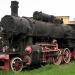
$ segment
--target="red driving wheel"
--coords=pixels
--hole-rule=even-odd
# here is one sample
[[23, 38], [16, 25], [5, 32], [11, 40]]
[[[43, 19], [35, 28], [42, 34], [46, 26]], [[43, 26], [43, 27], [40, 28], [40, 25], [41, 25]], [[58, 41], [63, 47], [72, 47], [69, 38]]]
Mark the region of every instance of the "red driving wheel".
[[69, 49], [67, 48], [65, 48], [63, 52], [63, 59], [64, 63], [69, 63], [71, 58], [71, 53]]
[[58, 54], [54, 57], [53, 58], [53, 64], [57, 65], [61, 64], [62, 58], [61, 54], [61, 50], [57, 50], [59, 51], [55, 53]]

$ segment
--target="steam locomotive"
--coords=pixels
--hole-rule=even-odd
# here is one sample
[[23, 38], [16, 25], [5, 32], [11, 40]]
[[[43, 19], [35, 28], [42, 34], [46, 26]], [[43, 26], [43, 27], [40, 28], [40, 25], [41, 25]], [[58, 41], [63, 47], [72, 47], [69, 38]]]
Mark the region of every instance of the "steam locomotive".
[[19, 17], [18, 14], [18, 2], [16, 1], [11, 1], [11, 15], [6, 15], [1, 19], [0, 26], [0, 68], [4, 70], [7, 70], [12, 69], [14, 71], [18, 72], [22, 70], [23, 68], [31, 65], [35, 65], [45, 63], [52, 63], [58, 65], [62, 63], [69, 63], [71, 58], [75, 58], [75, 32], [74, 27], [71, 25], [67, 25], [63, 24], [63, 20], [61, 19], [56, 18], [55, 16], [46, 14], [41, 12], [36, 11], [33, 13], [33, 17]]

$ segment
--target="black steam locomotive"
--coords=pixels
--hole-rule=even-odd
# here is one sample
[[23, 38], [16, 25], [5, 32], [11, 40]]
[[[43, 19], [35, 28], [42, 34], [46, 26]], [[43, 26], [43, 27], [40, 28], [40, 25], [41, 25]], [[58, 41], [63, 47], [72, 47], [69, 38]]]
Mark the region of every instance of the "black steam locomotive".
[[[74, 56], [75, 57], [74, 53], [75, 45], [75, 32], [74, 28], [70, 25], [65, 25], [63, 24], [63, 20], [61, 19], [56, 18], [55, 16], [46, 14], [41, 12], [36, 11], [33, 13], [33, 17], [19, 17], [18, 14], [18, 2], [16, 1], [12, 1], [11, 4], [11, 15], [6, 15], [1, 19], [0, 26], [0, 62], [2, 65], [1, 69], [5, 69], [7, 70], [11, 67], [12, 70], [15, 71], [21, 71], [24, 66], [27, 66], [32, 64], [47, 63], [47, 62], [49, 63], [53, 62], [53, 63], [58, 65], [59, 64], [63, 61], [63, 62], [68, 63], [69, 63], [71, 56]], [[56, 42], [51, 42], [54, 40]], [[9, 65], [10, 60], [11, 62]], [[73, 51], [73, 55], [72, 54]], [[5, 64], [7, 65], [4, 65]]]

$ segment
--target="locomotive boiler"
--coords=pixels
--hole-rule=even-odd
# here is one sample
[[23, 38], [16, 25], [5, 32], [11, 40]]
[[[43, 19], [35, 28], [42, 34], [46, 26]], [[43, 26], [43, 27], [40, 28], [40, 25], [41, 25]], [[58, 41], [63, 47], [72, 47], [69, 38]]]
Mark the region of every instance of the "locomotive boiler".
[[[33, 13], [33, 17], [19, 17], [18, 14], [18, 2], [16, 1], [11, 1], [11, 15], [6, 15], [1, 19], [0, 26], [0, 57], [1, 69], [5, 69], [7, 70], [11, 68], [12, 70], [18, 72], [16, 71], [21, 71], [23, 67], [27, 67], [27, 66], [40, 64], [45, 63], [53, 63], [57, 65], [61, 63], [61, 62], [68, 63], [70, 63], [69, 62], [71, 58], [71, 54], [73, 58], [74, 56], [75, 58], [75, 51], [74, 53], [75, 46], [75, 42], [74, 29], [69, 25], [65, 25], [63, 24], [63, 20], [61, 19], [56, 18], [55, 16], [46, 14], [41, 12], [36, 11]], [[10, 61], [10, 65], [9, 63]]]

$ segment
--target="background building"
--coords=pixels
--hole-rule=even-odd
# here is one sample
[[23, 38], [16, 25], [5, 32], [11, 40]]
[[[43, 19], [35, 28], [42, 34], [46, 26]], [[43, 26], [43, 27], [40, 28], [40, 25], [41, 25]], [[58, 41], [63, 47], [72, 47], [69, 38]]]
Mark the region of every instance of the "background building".
[[61, 19], [62, 17], [64, 24], [75, 24], [75, 20], [71, 21], [70, 22], [70, 17], [68, 16], [55, 16]]

